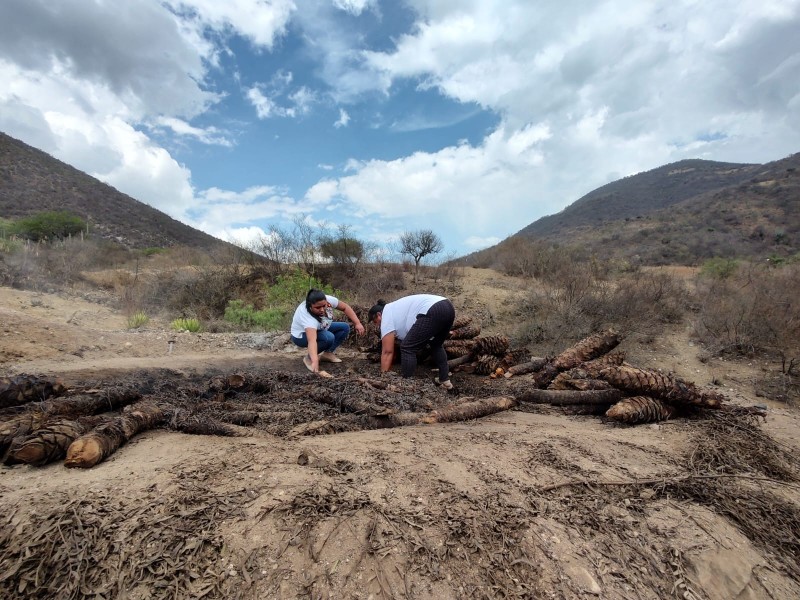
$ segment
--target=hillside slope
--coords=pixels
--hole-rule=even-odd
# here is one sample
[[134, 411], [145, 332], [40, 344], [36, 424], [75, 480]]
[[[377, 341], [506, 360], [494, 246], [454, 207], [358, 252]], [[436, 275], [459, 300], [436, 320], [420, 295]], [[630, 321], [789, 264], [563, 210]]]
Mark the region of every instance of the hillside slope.
[[180, 245], [206, 249], [227, 245], [216, 238], [186, 225], [41, 151], [0, 132], [0, 217], [14, 219], [25, 217], [43, 211], [66, 210], [90, 222], [94, 235], [115, 241], [129, 248], [162, 247]]
[[696, 264], [712, 257], [760, 259], [791, 257], [800, 251], [800, 152], [787, 158], [762, 165], [748, 165], [698, 160], [688, 160], [670, 164], [605, 185], [584, 196], [560, 212], [537, 220], [496, 246], [471, 254], [463, 259], [466, 264], [489, 265], [520, 240], [537, 240], [548, 244], [581, 248], [585, 254], [607, 259], [631, 260], [643, 264]]

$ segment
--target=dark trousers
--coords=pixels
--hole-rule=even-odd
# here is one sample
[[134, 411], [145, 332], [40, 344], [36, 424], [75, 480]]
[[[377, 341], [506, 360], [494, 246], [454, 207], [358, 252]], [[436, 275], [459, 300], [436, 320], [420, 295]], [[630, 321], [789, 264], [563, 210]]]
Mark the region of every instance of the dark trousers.
[[427, 345], [431, 347], [432, 357], [439, 370], [439, 381], [445, 381], [449, 379], [449, 372], [446, 352], [443, 347], [443, 343], [448, 335], [455, 318], [455, 310], [450, 300], [444, 299], [432, 305], [427, 314], [418, 314], [416, 321], [400, 344], [402, 377], [412, 377], [416, 371], [417, 361], [417, 353]]

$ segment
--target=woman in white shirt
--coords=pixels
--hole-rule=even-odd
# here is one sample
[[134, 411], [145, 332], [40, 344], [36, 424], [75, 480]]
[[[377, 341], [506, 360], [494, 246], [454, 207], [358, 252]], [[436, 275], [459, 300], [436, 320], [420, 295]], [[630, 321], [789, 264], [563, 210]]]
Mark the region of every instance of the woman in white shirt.
[[432, 351], [432, 357], [439, 370], [437, 382], [447, 389], [452, 389], [453, 385], [449, 380], [449, 372], [446, 353], [443, 344], [449, 333], [455, 318], [455, 311], [451, 301], [444, 297], [428, 294], [418, 294], [404, 297], [389, 303], [380, 300], [369, 310], [369, 320], [379, 325], [381, 330], [382, 349], [381, 358], [381, 372], [390, 371], [394, 358], [394, 346], [395, 338], [400, 340], [401, 366], [403, 377], [413, 377], [417, 364], [417, 352], [429, 344]]
[[313, 372], [318, 373], [320, 360], [333, 363], [342, 362], [335, 354], [336, 349], [347, 339], [351, 328], [347, 323], [333, 321], [333, 309], [341, 310], [353, 322], [358, 335], [364, 335], [364, 328], [354, 311], [349, 305], [333, 296], [327, 295], [321, 290], [311, 289], [307, 294], [305, 301], [298, 305], [293, 317], [291, 328], [291, 339], [299, 347], [308, 348], [308, 352], [303, 359], [305, 366]]

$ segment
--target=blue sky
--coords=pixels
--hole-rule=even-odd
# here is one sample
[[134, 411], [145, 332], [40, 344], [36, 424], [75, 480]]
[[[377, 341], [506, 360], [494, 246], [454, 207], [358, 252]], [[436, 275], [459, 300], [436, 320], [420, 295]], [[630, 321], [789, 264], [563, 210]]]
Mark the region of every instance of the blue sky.
[[454, 0], [2, 0], [0, 12], [0, 129], [191, 225], [218, 237], [247, 242], [301, 218], [313, 225], [349, 225], [357, 237], [386, 247], [404, 231], [431, 228], [443, 238], [446, 255], [460, 255], [496, 243], [543, 216], [557, 212], [584, 194], [612, 180], [686, 158], [762, 163], [800, 152], [800, 0], [606, 1]]

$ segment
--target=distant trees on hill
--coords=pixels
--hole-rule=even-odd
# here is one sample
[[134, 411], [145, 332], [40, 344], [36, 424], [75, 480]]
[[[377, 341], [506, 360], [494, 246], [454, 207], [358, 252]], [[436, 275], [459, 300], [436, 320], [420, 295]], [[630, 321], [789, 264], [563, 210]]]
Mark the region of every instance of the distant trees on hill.
[[66, 211], [46, 211], [10, 222], [7, 228], [7, 235], [15, 235], [21, 238], [33, 241], [47, 241], [62, 240], [72, 236], [79, 235], [83, 232], [88, 232], [86, 221]]

